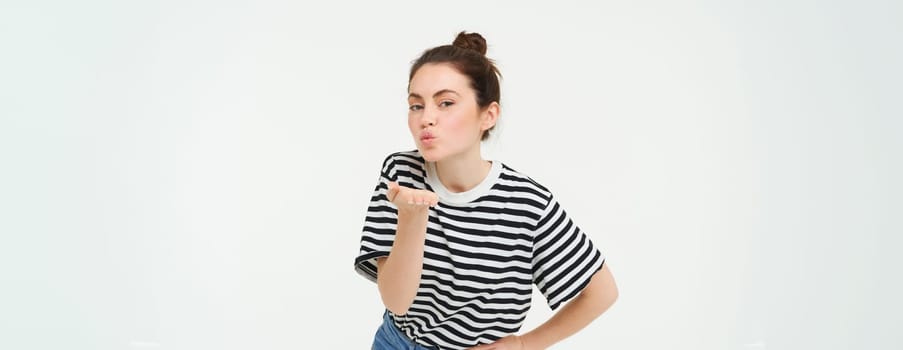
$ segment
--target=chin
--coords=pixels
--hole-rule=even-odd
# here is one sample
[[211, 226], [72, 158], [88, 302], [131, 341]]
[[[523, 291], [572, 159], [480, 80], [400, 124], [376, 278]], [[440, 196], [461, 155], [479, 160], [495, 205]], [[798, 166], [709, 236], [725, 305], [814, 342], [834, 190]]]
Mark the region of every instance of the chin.
[[430, 149], [424, 150], [423, 148], [419, 148], [419, 151], [424, 160], [430, 162], [435, 162], [440, 159], [441, 159], [441, 157], [439, 153], [436, 149]]

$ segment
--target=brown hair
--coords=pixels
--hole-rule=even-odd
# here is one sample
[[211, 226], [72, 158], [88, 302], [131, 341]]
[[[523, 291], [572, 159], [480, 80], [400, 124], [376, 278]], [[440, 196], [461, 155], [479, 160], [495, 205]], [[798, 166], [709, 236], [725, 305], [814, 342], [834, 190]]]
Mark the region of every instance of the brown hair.
[[[412, 65], [409, 77], [409, 84], [415, 74], [424, 64], [433, 63], [445, 63], [449, 64], [462, 74], [470, 78], [471, 86], [476, 91], [476, 102], [480, 108], [485, 108], [493, 102], [500, 103], [500, 87], [499, 80], [501, 76], [493, 61], [486, 57], [487, 45], [485, 40], [479, 33], [468, 33], [461, 31], [451, 45], [438, 46], [427, 50]], [[483, 133], [480, 140], [486, 140], [494, 126]]]

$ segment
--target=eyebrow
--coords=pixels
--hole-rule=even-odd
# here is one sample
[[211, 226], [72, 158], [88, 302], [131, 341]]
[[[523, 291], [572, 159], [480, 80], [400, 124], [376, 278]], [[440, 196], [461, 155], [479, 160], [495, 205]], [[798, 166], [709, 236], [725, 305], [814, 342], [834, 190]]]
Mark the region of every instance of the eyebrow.
[[[433, 94], [433, 97], [435, 97], [446, 93], [450, 93], [461, 96], [455, 91], [450, 89], [442, 89]], [[421, 98], [423, 97], [418, 94], [414, 93], [409, 93], [409, 98], [418, 98], [423, 99]]]

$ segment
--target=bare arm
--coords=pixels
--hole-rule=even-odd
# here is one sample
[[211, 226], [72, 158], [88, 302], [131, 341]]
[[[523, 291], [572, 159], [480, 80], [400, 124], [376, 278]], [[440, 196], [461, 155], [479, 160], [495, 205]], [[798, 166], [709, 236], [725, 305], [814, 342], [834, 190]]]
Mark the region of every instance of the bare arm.
[[412, 303], [419, 286], [422, 269], [425, 234], [429, 212], [405, 214], [399, 212], [396, 237], [388, 257], [377, 258], [378, 273], [377, 278], [378, 287], [384, 304], [391, 312], [397, 315], [405, 314]]
[[612, 275], [604, 263], [602, 268], [594, 274], [589, 283], [579, 295], [568, 303], [547, 321], [535, 329], [521, 336], [526, 349], [545, 349], [558, 342], [574, 334], [588, 325], [595, 319], [603, 313], [614, 303], [618, 296], [618, 290]]
[[432, 192], [401, 187], [391, 182], [387, 196], [398, 208], [398, 215], [395, 239], [389, 255], [377, 259], [377, 284], [383, 303], [394, 314], [398, 315], [405, 314], [413, 302], [419, 286], [423, 263], [424, 246], [429, 215], [429, 207], [437, 205], [438, 197]]
[[595, 319], [603, 313], [614, 303], [618, 296], [618, 291], [613, 278], [607, 267], [604, 263], [602, 268], [594, 274], [589, 283], [579, 295], [569, 302], [552, 317], [534, 330], [520, 336], [512, 335], [501, 339], [496, 342], [475, 347], [470, 350], [492, 350], [527, 349], [532, 350], [545, 349], [583, 329]]

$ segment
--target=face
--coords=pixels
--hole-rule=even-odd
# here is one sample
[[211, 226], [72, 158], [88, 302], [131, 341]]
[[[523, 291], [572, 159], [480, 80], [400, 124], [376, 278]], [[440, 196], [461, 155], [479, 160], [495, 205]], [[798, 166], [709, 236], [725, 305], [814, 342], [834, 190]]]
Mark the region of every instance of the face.
[[498, 113], [498, 104], [494, 102], [487, 108], [480, 108], [477, 104], [475, 91], [471, 88], [469, 78], [447, 64], [425, 64], [418, 69], [410, 82], [408, 99], [409, 111], [408, 123], [410, 131], [421, 154], [428, 161], [436, 161], [451, 156], [463, 154], [478, 148], [482, 132], [494, 126]]

